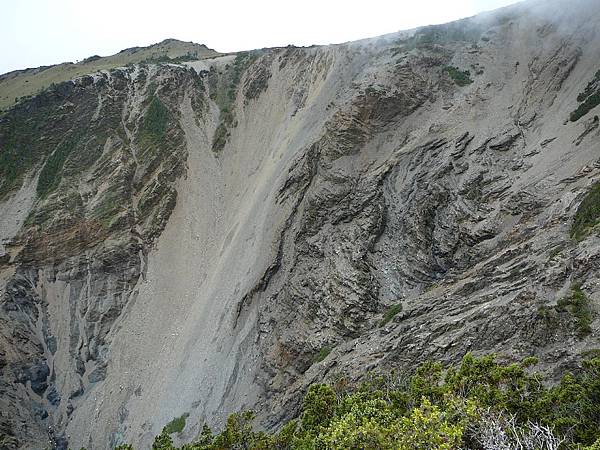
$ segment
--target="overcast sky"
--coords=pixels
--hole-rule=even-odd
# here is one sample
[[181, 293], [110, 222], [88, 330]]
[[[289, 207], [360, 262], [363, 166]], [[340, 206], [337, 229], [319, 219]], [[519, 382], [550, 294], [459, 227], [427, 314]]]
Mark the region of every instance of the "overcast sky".
[[305, 0], [290, 2], [283, 0], [226, 1], [222, 0], [94, 0], [0, 0], [3, 19], [0, 29], [0, 73], [18, 69], [78, 60], [97, 54], [107, 56], [128, 47], [149, 45], [167, 38], [172, 38], [206, 44], [210, 48], [224, 52], [275, 46], [337, 43], [369, 37], [429, 24], [442, 23], [514, 3], [517, 0], [342, 0]]

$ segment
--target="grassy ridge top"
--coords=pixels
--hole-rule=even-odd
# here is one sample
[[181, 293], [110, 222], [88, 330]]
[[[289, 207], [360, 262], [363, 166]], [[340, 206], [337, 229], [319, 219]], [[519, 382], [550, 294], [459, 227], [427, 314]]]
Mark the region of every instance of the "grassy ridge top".
[[203, 45], [190, 42], [184, 42], [172, 39], [168, 39], [159, 43], [146, 47], [135, 47], [124, 50], [112, 56], [102, 57], [93, 56], [77, 63], [63, 63], [51, 66], [14, 71], [0, 76], [0, 110], [4, 110], [16, 103], [15, 99], [25, 96], [33, 95], [54, 83], [59, 83], [80, 76], [102, 70], [107, 70], [133, 63], [139, 63], [145, 61], [166, 61], [179, 58], [202, 59], [218, 56], [219, 53]]

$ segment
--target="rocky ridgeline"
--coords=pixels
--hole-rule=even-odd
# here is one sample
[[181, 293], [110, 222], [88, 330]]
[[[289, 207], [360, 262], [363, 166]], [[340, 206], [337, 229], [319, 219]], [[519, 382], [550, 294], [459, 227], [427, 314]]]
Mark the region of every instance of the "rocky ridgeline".
[[[125, 441], [144, 446], [167, 421], [185, 412], [189, 425], [180, 437], [192, 438], [203, 422], [219, 427], [222, 416], [237, 408], [255, 408], [260, 425], [271, 430], [297, 413], [300, 400], [311, 383], [345, 375], [356, 381], [370, 370], [397, 368], [409, 370], [425, 359], [459, 361], [466, 352], [496, 352], [507, 361], [535, 355], [551, 377], [577, 365], [583, 356], [599, 349], [599, 241], [593, 229], [598, 217], [593, 187], [600, 174], [598, 120], [593, 111], [599, 49], [595, 28], [600, 22], [600, 7], [590, 0], [581, 0], [559, 18], [554, 13], [559, 2], [517, 6], [463, 21], [338, 46], [270, 49], [186, 63], [144, 64], [89, 75], [56, 86], [12, 108], [0, 118], [0, 209], [18, 219], [5, 227], [1, 270], [0, 349], [1, 431], [14, 448], [52, 440], [58, 446], [105, 448]], [[199, 283], [190, 289], [175, 273], [162, 292], [143, 287], [161, 278], [147, 267], [175, 265], [179, 257], [191, 260]], [[152, 368], [128, 367], [115, 352], [117, 338], [130, 338], [151, 356], [143, 364]], [[173, 242], [174, 235], [191, 254], [162, 257]], [[166, 328], [148, 329], [135, 324], [150, 317]], [[194, 223], [206, 223], [203, 234], [191, 232]]]

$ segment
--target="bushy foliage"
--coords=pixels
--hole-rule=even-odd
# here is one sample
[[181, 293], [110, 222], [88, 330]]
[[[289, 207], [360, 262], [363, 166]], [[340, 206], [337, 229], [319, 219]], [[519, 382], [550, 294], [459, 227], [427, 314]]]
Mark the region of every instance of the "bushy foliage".
[[159, 98], [154, 94], [150, 99], [148, 107], [143, 119], [142, 134], [144, 138], [156, 141], [164, 139], [167, 130], [169, 119], [169, 111], [163, 104]]
[[597, 87], [600, 82], [600, 69], [594, 75], [593, 79], [587, 84], [585, 89], [577, 97], [577, 102], [582, 102], [591, 95], [595, 92]]
[[304, 407], [301, 419], [301, 425], [304, 430], [309, 430], [318, 431], [322, 428], [327, 427], [335, 414], [336, 396], [334, 391], [330, 386], [323, 384], [315, 384], [310, 387], [304, 399]]
[[[528, 450], [549, 449], [600, 449], [600, 358], [585, 362], [578, 373], [565, 375], [559, 384], [549, 388], [544, 386], [541, 374], [531, 372], [531, 366], [538, 362], [533, 358], [524, 359], [521, 363], [500, 364], [493, 355], [478, 358], [467, 355], [458, 367], [445, 369], [439, 362], [424, 363], [412, 376], [399, 376], [394, 373], [370, 376], [362, 384], [349, 388], [347, 383], [338, 382], [332, 386], [325, 384], [312, 384], [305, 397], [299, 419], [290, 421], [277, 433], [255, 432], [252, 427], [253, 412], [232, 413], [223, 432], [216, 435], [205, 425], [197, 441], [182, 446], [181, 450], [246, 449], [250, 450], [369, 449], [501, 449], [519, 448]], [[153, 444], [152, 450], [170, 450], [174, 448], [170, 435], [163, 430]]]
[[575, 325], [580, 338], [591, 333], [592, 312], [589, 304], [589, 300], [585, 294], [577, 284], [571, 288], [570, 295], [559, 300], [557, 304], [558, 308], [564, 309], [570, 312], [575, 319]]
[[463, 71], [456, 67], [450, 66], [445, 66], [444, 70], [457, 85], [462, 87], [473, 83], [473, 81], [470, 77], [470, 71], [467, 70]]
[[214, 151], [219, 151], [223, 149], [230, 135], [229, 127], [233, 124], [234, 119], [232, 114], [228, 111], [221, 111], [222, 117], [214, 133], [212, 147]]
[[600, 439], [598, 439], [593, 445], [586, 447], [582, 450], [600, 450]]
[[172, 439], [169, 433], [165, 429], [164, 428], [160, 435], [156, 436], [152, 445], [152, 450], [169, 450], [174, 449]]
[[594, 228], [600, 221], [600, 183], [595, 183], [588, 192], [577, 209], [571, 229], [571, 237], [576, 240], [580, 240], [586, 236], [592, 228]]
[[585, 115], [591, 110], [600, 104], [600, 90], [599, 90], [585, 99], [570, 115], [570, 121], [574, 122], [578, 120]]
[[186, 422], [186, 418], [188, 417], [188, 413], [183, 415], [177, 418], [175, 418], [164, 427], [164, 431], [168, 434], [171, 434], [181, 432], [185, 428]]
[[173, 125], [171, 112], [155, 92], [156, 88], [155, 83], [151, 83], [148, 89], [147, 106], [139, 126], [138, 141], [139, 151], [136, 156], [141, 160], [150, 162], [151, 166], [159, 160], [158, 155], [164, 151], [167, 144], [170, 148], [174, 143], [173, 137], [167, 138], [169, 130]]

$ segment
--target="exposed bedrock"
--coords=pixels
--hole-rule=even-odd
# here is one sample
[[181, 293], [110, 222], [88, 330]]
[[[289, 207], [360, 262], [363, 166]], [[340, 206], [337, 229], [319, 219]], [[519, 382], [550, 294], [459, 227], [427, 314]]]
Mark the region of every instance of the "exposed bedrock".
[[[535, 354], [550, 377], [579, 363], [584, 352], [600, 347], [600, 239], [593, 228], [573, 235], [573, 222], [584, 197], [600, 176], [598, 120], [593, 109], [576, 120], [569, 114], [583, 103], [598, 70], [600, 6], [590, 0], [581, 0], [561, 15], [555, 15], [556, 1], [520, 5], [458, 22], [336, 46], [271, 49], [181, 63], [143, 63], [96, 73], [51, 87], [0, 115], [0, 238], [0, 432], [9, 448], [43, 447], [105, 449], [126, 441], [145, 449], [168, 421], [187, 413], [186, 427], [175, 439], [193, 439], [203, 423], [219, 428], [230, 412], [251, 407], [258, 412], [258, 426], [271, 429], [295, 415], [308, 384], [343, 374], [355, 380], [371, 370], [410, 369], [426, 358], [457, 362], [466, 352], [495, 352], [508, 361]], [[591, 321], [584, 324], [564, 301], [576, 288], [584, 292]], [[392, 306], [397, 313], [386, 324], [382, 319]]]

